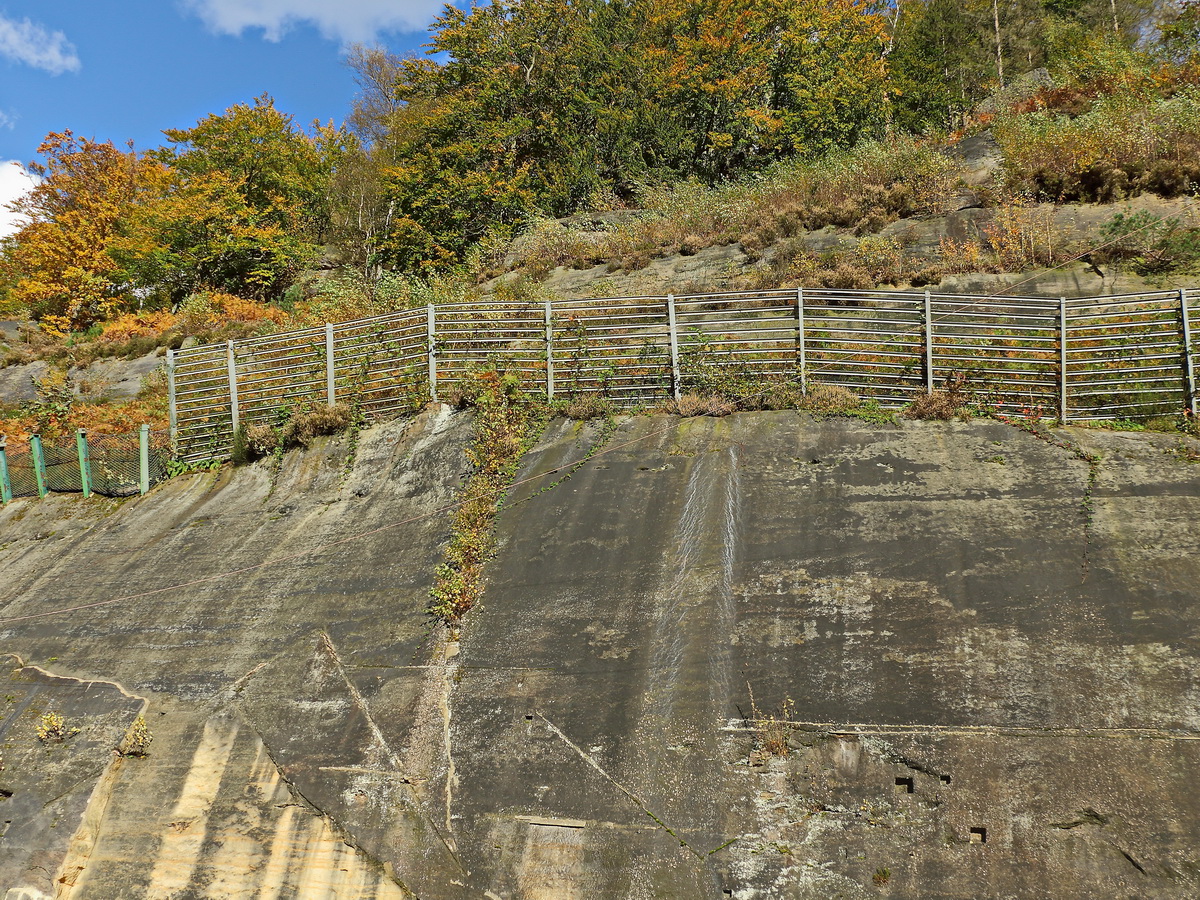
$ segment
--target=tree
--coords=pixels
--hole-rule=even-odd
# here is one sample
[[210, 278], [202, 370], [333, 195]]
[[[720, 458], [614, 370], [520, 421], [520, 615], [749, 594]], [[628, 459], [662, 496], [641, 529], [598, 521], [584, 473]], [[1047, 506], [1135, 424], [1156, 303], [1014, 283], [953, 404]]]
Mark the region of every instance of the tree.
[[[698, 176], [711, 182], [735, 176], [794, 153], [817, 153], [881, 134], [887, 119], [884, 9], [873, 0], [499, 0], [465, 9], [449, 7], [437, 21], [429, 58], [399, 60], [364, 51], [351, 60], [365, 89], [356, 109], [358, 133], [372, 136], [369, 153], [383, 179], [387, 226], [376, 230], [381, 254], [393, 266], [438, 265], [456, 260], [470, 244], [489, 234], [507, 236], [532, 215], [566, 216], [599, 194], [632, 198], [641, 182]], [[395, 78], [390, 90], [380, 83], [383, 77]]]
[[191, 291], [205, 286], [267, 299], [281, 295], [294, 271], [320, 253], [320, 245], [330, 236], [332, 187], [335, 169], [349, 158], [356, 143], [346, 130], [314, 124], [312, 135], [299, 130], [291, 117], [277, 110], [271, 97], [262, 94], [252, 105], [237, 104], [220, 115], [209, 115], [190, 128], [163, 132], [174, 146], [156, 151], [151, 156], [172, 172], [159, 191], [142, 194], [116, 253], [142, 289], [163, 294], [176, 303]]
[[1163, 21], [1160, 27], [1160, 45], [1166, 56], [1176, 62], [1196, 61], [1200, 63], [1200, 0], [1181, 0], [1170, 5], [1164, 12]]
[[311, 137], [295, 126], [292, 117], [277, 110], [271, 97], [265, 94], [255, 98], [253, 105], [235, 104], [220, 115], [211, 114], [189, 129], [170, 129], [163, 132], [174, 147], [157, 151], [152, 156], [180, 173], [186, 180], [205, 179], [219, 172], [235, 183], [249, 210], [290, 233], [320, 240], [328, 223], [327, 205], [330, 170], [329, 160], [321, 153], [322, 131]]
[[221, 172], [189, 178], [179, 171], [162, 166], [135, 194], [107, 250], [127, 290], [149, 305], [177, 305], [191, 294], [208, 288], [244, 296], [264, 298], [280, 295], [289, 277], [314, 256], [312, 246], [264, 213], [249, 206], [242, 191], [242, 183]]
[[926, 3], [912, 2], [906, 6], [907, 14], [898, 21], [895, 48], [888, 58], [892, 83], [895, 93], [896, 121], [903, 130], [920, 133], [930, 128], [951, 128], [960, 123], [963, 115], [985, 95], [988, 75], [987, 54], [979, 39], [979, 23], [958, 0], [930, 0]]
[[110, 142], [98, 143], [67, 131], [49, 134], [37, 150], [46, 162], [31, 164], [28, 169], [42, 179], [30, 192], [8, 205], [8, 209], [26, 218], [26, 224], [8, 240], [4, 257], [9, 306], [27, 308], [45, 330], [58, 333], [89, 326], [123, 306], [128, 300], [120, 288], [117, 265], [107, 252], [141, 182], [152, 175], [153, 167], [130, 150], [120, 151]]

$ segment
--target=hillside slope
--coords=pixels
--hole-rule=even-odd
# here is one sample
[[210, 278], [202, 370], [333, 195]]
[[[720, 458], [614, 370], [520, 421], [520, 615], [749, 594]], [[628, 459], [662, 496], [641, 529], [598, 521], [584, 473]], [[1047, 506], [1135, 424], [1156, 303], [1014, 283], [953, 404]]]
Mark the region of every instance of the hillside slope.
[[[14, 814], [0, 843], [0, 885], [25, 897], [532, 898], [1193, 897], [1200, 886], [1200, 806], [1189, 788], [1200, 750], [1198, 546], [1200, 474], [1177, 437], [1062, 429], [1055, 445], [998, 422], [871, 424], [789, 412], [737, 414], [724, 419], [633, 418], [569, 481], [535, 477], [588, 453], [597, 429], [558, 419], [529, 453], [498, 527], [500, 546], [485, 597], [454, 640], [422, 612], [449, 526], [445, 509], [462, 482], [472, 418], [442, 409], [363, 433], [348, 476], [345, 438], [270, 464], [174, 480], [141, 499], [115, 504], [61, 496], [0, 510], [0, 648], [24, 664], [11, 670], [0, 785]], [[146, 759], [103, 757], [144, 701], [154, 740]], [[43, 746], [32, 734], [43, 710], [58, 707], [80, 734]], [[50, 803], [63, 807], [54, 822], [14, 815]], [[81, 692], [49, 677], [105, 682]], [[72, 607], [64, 616], [14, 619]]]

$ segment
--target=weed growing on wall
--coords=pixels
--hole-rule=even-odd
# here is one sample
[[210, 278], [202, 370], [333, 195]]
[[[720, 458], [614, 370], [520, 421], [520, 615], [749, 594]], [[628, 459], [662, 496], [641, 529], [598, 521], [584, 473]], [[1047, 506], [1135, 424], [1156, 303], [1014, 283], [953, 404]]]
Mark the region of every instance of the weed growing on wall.
[[792, 721], [795, 709], [794, 702], [789, 698], [784, 699], [774, 712], [765, 712], [758, 707], [751, 688], [748, 684], [751, 713], [751, 724], [754, 730], [754, 747], [750, 756], [750, 764], [761, 765], [771, 757], [788, 755], [790, 751], [788, 738], [794, 727]]
[[63, 717], [58, 713], [52, 711], [42, 714], [36, 727], [36, 734], [39, 741], [45, 744], [54, 743], [59, 743], [79, 733], [79, 728], [67, 728]]
[[149, 751], [149, 746], [153, 739], [152, 733], [148, 727], [143, 716], [139, 715], [116, 750], [120, 756], [143, 758], [147, 756]]
[[481, 597], [484, 583], [483, 567], [494, 554], [494, 519], [505, 494], [512, 481], [521, 457], [544, 426], [547, 416], [546, 405], [531, 400], [521, 392], [519, 378], [514, 375], [503, 375], [494, 370], [485, 370], [466, 379], [457, 393], [460, 405], [473, 407], [475, 411], [475, 439], [467, 454], [475, 470], [461, 495], [444, 561], [438, 568], [430, 595], [429, 613], [436, 619], [454, 627]]
[[936, 390], [918, 397], [901, 412], [901, 417], [913, 419], [938, 420], [948, 420], [963, 416], [969, 415], [968, 408], [971, 399], [966, 390], [967, 376], [965, 372], [956, 372], [947, 376], [944, 389]]

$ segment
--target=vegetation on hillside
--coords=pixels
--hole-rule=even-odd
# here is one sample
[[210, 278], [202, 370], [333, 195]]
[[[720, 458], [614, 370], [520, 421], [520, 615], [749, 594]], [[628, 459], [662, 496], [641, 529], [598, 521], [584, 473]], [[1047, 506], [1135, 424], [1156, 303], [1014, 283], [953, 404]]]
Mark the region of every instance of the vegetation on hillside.
[[[1200, 193], [1200, 0], [702, 0], [521, 0], [447, 9], [434, 25], [426, 57], [399, 59], [378, 48], [356, 47], [348, 57], [362, 88], [347, 124], [300, 127], [265, 95], [166, 134], [166, 146], [140, 152], [62, 132], [47, 136], [33, 169], [43, 181], [14, 206], [28, 224], [0, 246], [0, 315], [30, 315], [76, 361], [85, 356], [333, 320], [470, 291], [470, 284], [515, 266], [536, 279], [558, 264], [635, 270], [657, 256], [735, 242], [761, 265], [759, 280], [848, 286], [927, 282], [947, 272], [1035, 265], [1045, 256], [1020, 230], [1032, 201], [1117, 200], [1143, 191], [1172, 196]], [[879, 233], [896, 218], [935, 215], [956, 197], [960, 171], [941, 151], [947, 137], [989, 127], [1006, 155], [1002, 179], [978, 189], [979, 202], [997, 207], [995, 233], [973, 246], [947, 246], [938, 266], [907, 256], [902, 242]], [[1153, 270], [1194, 264], [1195, 223], [1177, 222], [1172, 227], [1139, 229], [1118, 247], [1130, 264]], [[579, 210], [638, 210], [603, 232], [583, 237], [552, 222]], [[795, 237], [828, 225], [862, 238], [852, 249], [811, 254]], [[1048, 78], [1021, 77], [1042, 66]]]

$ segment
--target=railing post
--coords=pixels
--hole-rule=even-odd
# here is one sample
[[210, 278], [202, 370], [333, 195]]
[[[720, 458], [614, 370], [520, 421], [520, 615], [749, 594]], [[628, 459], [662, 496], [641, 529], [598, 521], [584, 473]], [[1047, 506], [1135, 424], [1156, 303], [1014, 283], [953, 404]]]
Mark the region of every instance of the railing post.
[[667, 298], [667, 306], [672, 374], [672, 389], [674, 398], [677, 403], [681, 398], [681, 378], [679, 357], [676, 320], [675, 299], [673, 294], [669, 294]]
[[551, 301], [547, 298], [544, 303], [545, 344], [546, 362], [546, 393], [547, 401], [553, 401], [555, 388], [553, 357], [553, 339], [552, 308]]
[[0, 434], [0, 504], [8, 504], [12, 499], [11, 483], [8, 468], [6, 454], [6, 437]]
[[150, 424], [142, 424], [139, 430], [139, 492], [143, 495], [149, 492], [150, 482], [149, 450], [150, 438]]
[[178, 429], [177, 412], [175, 357], [175, 352], [172, 348], [167, 350], [167, 372], [169, 403], [169, 438], [173, 455], [177, 443], [177, 433]]
[[1197, 397], [1195, 370], [1192, 348], [1190, 321], [1188, 305], [1188, 293], [1187, 289], [1181, 289], [1179, 293], [1182, 329], [1183, 357], [1187, 395], [1187, 404], [1194, 421], [1200, 411], [1198, 407], [1200, 401]]
[[437, 366], [435, 307], [431, 302], [427, 306], [427, 335], [428, 357], [428, 370], [430, 397], [431, 401], [437, 402]]
[[240, 422], [236, 366], [234, 344], [233, 340], [227, 340], [227, 359], [228, 379], [230, 392], [231, 414], [231, 423], [232, 431], [236, 432]]
[[44, 498], [48, 492], [44, 454], [40, 435], [31, 435], [30, 440], [30, 451], [34, 469], [37, 490], [39, 498]]
[[92, 493], [91, 486], [91, 480], [90, 459], [85, 430], [81, 428], [76, 430], [76, 442], [82, 493], [85, 498], [90, 497]]
[[932, 394], [935, 389], [935, 366], [933, 352], [933, 324], [931, 298], [931, 292], [927, 289], [924, 293], [924, 301], [923, 324], [925, 347], [925, 369], [927, 394]]
[[332, 323], [327, 323], [325, 327], [326, 386], [328, 406], [332, 407], [336, 404], [335, 383], [335, 364], [334, 327]]
[[1069, 414], [1068, 403], [1068, 342], [1066, 297], [1060, 297], [1059, 321], [1060, 341], [1060, 422], [1067, 423]]
[[796, 310], [797, 320], [796, 343], [800, 382], [802, 394], [807, 394], [807, 371], [805, 327], [804, 297], [802, 288], [797, 288], [796, 295]]

